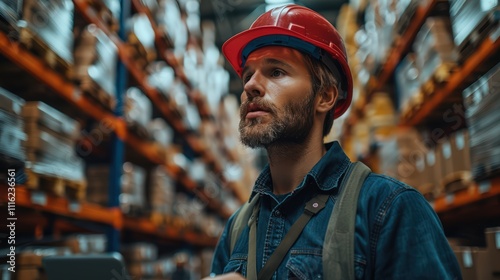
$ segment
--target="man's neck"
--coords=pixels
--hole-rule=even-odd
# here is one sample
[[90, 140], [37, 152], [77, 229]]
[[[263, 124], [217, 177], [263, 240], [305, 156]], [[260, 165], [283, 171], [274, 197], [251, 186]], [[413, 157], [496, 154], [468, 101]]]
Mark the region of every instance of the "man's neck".
[[273, 185], [273, 192], [276, 194], [283, 194], [291, 192], [300, 184], [304, 177], [314, 166], [326, 152], [324, 145], [320, 142], [307, 141], [302, 144], [291, 144], [268, 147], [267, 149], [270, 169]]

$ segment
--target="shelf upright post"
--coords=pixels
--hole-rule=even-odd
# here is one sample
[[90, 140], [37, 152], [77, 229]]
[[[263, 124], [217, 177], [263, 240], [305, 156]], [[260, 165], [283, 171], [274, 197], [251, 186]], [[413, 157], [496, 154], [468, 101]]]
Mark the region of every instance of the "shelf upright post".
[[[119, 201], [119, 196], [121, 192], [120, 180], [122, 173], [122, 166], [124, 159], [124, 154], [125, 150], [123, 140], [118, 137], [116, 133], [113, 133], [112, 140], [110, 170], [108, 197], [108, 206], [111, 208], [117, 208], [120, 206]], [[128, 77], [127, 76], [127, 70], [121, 59], [117, 59], [116, 80], [116, 105], [114, 113], [117, 117], [123, 117], [124, 101], [124, 95], [126, 90]], [[126, 37], [125, 24], [130, 15], [131, 7], [130, 0], [120, 0], [121, 8], [119, 23], [120, 28], [118, 32], [121, 41], [125, 41]], [[108, 240], [108, 246], [107, 250], [110, 252], [118, 252], [120, 249], [120, 229], [119, 229], [112, 226], [108, 228], [107, 236]]]

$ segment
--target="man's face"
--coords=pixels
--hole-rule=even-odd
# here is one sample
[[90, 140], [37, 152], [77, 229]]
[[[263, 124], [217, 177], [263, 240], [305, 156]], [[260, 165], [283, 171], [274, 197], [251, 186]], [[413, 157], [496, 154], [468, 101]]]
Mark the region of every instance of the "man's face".
[[241, 142], [250, 147], [268, 147], [273, 145], [302, 144], [309, 134], [313, 124], [314, 104], [315, 97], [312, 91], [311, 78], [302, 54], [298, 51], [290, 48], [274, 46], [259, 49], [251, 53], [247, 60], [242, 76], [244, 90], [241, 96], [242, 104], [240, 108], [241, 117], [239, 127]]

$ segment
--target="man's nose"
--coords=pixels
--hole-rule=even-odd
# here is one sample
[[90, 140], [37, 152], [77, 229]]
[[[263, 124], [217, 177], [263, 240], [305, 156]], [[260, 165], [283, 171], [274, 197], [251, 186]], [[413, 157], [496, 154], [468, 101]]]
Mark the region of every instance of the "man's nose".
[[255, 72], [245, 84], [244, 87], [244, 91], [249, 99], [259, 96], [262, 96], [264, 93], [263, 78], [260, 72]]

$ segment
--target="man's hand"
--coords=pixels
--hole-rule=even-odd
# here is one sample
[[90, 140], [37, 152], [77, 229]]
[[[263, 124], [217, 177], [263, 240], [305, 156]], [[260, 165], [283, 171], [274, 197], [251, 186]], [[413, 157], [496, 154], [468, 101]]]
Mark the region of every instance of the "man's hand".
[[239, 274], [237, 273], [229, 273], [227, 274], [219, 275], [215, 277], [212, 278], [208, 277], [201, 279], [204, 280], [244, 280], [246, 279]]

